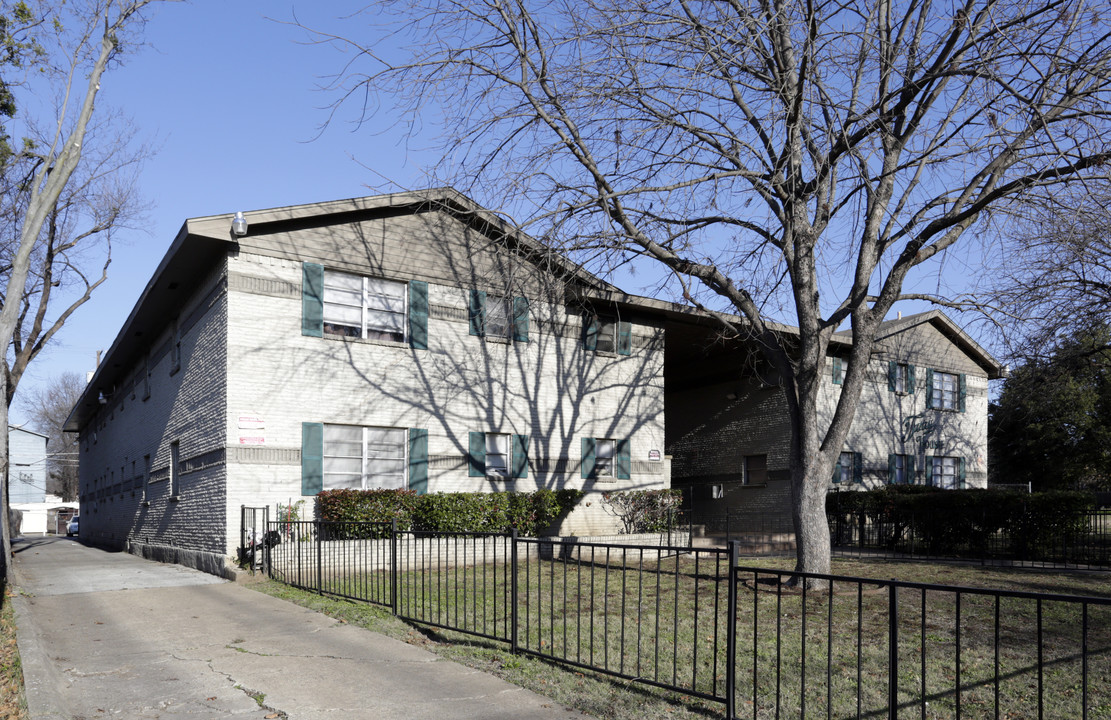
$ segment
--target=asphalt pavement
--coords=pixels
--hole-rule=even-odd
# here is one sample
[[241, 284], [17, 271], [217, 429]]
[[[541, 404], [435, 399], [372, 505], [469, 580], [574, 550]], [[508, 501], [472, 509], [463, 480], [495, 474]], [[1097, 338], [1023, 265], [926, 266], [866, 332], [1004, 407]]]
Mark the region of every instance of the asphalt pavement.
[[585, 717], [541, 696], [394, 639], [356, 627], [198, 571], [87, 546], [71, 538], [21, 538], [14, 541], [16, 590], [13, 602], [31, 720], [91, 720], [95, 718], [289, 718], [293, 720], [334, 720], [340, 718], [563, 720]]

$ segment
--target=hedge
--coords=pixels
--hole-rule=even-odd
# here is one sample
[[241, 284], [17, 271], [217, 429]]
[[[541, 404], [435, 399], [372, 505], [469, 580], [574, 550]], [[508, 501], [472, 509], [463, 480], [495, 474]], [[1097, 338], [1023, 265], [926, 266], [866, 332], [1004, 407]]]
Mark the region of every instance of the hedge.
[[565, 489], [556, 491], [541, 489], [530, 493], [507, 492], [491, 493], [439, 493], [419, 495], [412, 491], [400, 490], [326, 490], [317, 495], [318, 515], [322, 520], [337, 522], [391, 522], [396, 520], [399, 529], [433, 532], [508, 532], [515, 527], [519, 535], [533, 537], [545, 530], [562, 514], [569, 512], [585, 495], [581, 490]]
[[946, 490], [925, 486], [908, 486], [898, 485], [857, 492], [830, 493], [827, 497], [827, 515], [845, 524], [863, 516], [876, 532], [879, 545], [892, 549], [910, 539], [932, 553], [959, 554], [963, 552], [982, 553], [996, 534], [1004, 535], [1010, 543], [1009, 551], [1021, 557], [1033, 557], [1065, 542], [1084, 527], [1084, 513], [1095, 506], [1091, 494], [1071, 491], [1057, 491], [1033, 494], [1012, 490], [978, 489]]

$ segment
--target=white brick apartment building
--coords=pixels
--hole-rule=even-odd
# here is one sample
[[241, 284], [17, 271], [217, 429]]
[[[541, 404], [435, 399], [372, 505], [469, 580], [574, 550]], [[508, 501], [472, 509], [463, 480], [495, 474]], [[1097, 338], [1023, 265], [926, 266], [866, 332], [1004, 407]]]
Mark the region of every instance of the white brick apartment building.
[[81, 536], [93, 542], [220, 573], [238, 544], [239, 507], [295, 503], [329, 487], [401, 487], [423, 492], [526, 490], [575, 486], [588, 492], [587, 500], [564, 522], [563, 532], [581, 534], [610, 529], [613, 521], [590, 494], [613, 489], [669, 487], [669, 466], [664, 455], [664, 333], [662, 321], [628, 303], [600, 302], [614, 288], [531, 241], [454, 191], [436, 190], [248, 212], [244, 234], [232, 233], [232, 214], [186, 221], [68, 420], [67, 430], [80, 432]]

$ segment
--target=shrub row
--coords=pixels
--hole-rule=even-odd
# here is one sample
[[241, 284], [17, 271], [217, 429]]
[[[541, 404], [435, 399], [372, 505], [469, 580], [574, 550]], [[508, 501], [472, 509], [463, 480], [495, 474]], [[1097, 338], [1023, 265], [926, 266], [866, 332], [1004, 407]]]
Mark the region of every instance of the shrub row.
[[867, 491], [831, 493], [827, 498], [827, 513], [831, 520], [849, 523], [863, 516], [877, 534], [876, 543], [893, 550], [902, 543], [913, 542], [935, 553], [985, 552], [990, 545], [997, 545], [996, 536], [1001, 533], [1009, 544], [1009, 551], [1023, 557], [1034, 557], [1074, 537], [1086, 527], [1085, 512], [1095, 507], [1091, 493], [1062, 491], [1028, 494], [1012, 490], [945, 490], [924, 486], [888, 486]]
[[557, 490], [542, 489], [528, 493], [508, 492], [492, 493], [440, 493], [419, 495], [412, 491], [400, 490], [328, 490], [317, 494], [318, 515], [322, 520], [344, 522], [397, 522], [399, 529], [435, 532], [507, 532], [515, 528], [519, 535], [534, 537], [547, 529], [560, 515], [570, 511], [584, 496], [581, 490], [567, 489]]

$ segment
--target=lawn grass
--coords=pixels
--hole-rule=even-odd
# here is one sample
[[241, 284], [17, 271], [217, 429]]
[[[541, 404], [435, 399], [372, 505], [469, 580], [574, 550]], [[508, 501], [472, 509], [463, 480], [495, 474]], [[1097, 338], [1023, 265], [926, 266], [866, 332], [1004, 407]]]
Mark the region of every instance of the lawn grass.
[[14, 613], [9, 595], [10, 589], [0, 579], [0, 720], [29, 720], [24, 692], [22, 669], [17, 645]]
[[[268, 582], [259, 587], [346, 620], [431, 649], [450, 658], [493, 673], [600, 718], [721, 717], [723, 704], [693, 696], [724, 694], [724, 628], [726, 583], [718, 581], [721, 569], [683, 557], [640, 562], [578, 562], [530, 560], [527, 568], [518, 566], [518, 646], [540, 655], [600, 666], [618, 674], [683, 686], [689, 692], [666, 691], [525, 655], [511, 655], [503, 643], [441, 630], [418, 629], [392, 617], [386, 609], [324, 598]], [[879, 717], [887, 706], [888, 592], [884, 587], [834, 586], [834, 594], [784, 590], [764, 576], [751, 578], [739, 588], [736, 709], [740, 717], [858, 717]], [[958, 610], [955, 593], [904, 589], [898, 593], [899, 717], [954, 717], [959, 693], [962, 717], [994, 717], [996, 686], [995, 599], [962, 594]], [[1038, 607], [1034, 600], [1000, 599], [998, 682], [1000, 717], [1037, 717], [1039, 701], [1045, 717], [1081, 718], [1080, 632], [1083, 622], [1079, 606], [1042, 602], [1042, 697], [1038, 695], [1037, 648]], [[509, 596], [504, 566], [403, 573], [401, 591], [407, 616], [503, 637]], [[972, 587], [1109, 597], [1107, 575], [980, 568], [976, 565], [834, 560], [833, 574]], [[1088, 718], [1111, 718], [1111, 607], [1088, 606]], [[759, 567], [788, 570], [790, 559], [741, 559]], [[350, 578], [355, 587], [367, 578]]]

